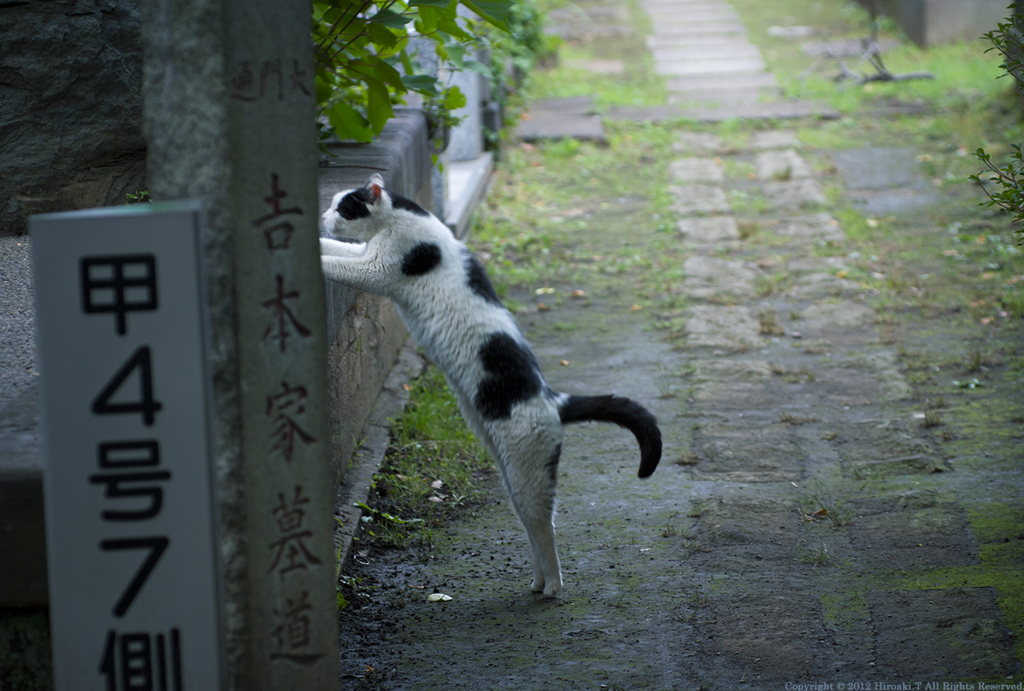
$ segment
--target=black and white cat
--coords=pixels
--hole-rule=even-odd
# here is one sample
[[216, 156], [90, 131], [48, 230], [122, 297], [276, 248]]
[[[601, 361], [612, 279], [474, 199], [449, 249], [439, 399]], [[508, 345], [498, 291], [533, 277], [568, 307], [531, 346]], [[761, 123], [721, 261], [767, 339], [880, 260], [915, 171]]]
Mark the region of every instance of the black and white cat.
[[383, 178], [374, 174], [365, 187], [337, 193], [322, 218], [328, 230], [370, 238], [366, 243], [321, 238], [322, 269], [326, 277], [362, 291], [386, 296], [393, 301], [413, 337], [444, 374], [469, 425], [494, 458], [510, 501], [528, 533], [534, 564], [532, 590], [553, 598], [563, 587], [553, 521], [558, 466], [563, 436], [563, 424], [584, 421], [612, 422], [633, 431], [642, 452], [638, 475], [645, 479], [657, 468], [663, 444], [655, 416], [631, 399], [613, 396], [578, 396], [555, 392], [546, 384], [533, 354], [509, 311], [504, 307], [476, 256], [442, 222], [413, 202], [384, 188]]

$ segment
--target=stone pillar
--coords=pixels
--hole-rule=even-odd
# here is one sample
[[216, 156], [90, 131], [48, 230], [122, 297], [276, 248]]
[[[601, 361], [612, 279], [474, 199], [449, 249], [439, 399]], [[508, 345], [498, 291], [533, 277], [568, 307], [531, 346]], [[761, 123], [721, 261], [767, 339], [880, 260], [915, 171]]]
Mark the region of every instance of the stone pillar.
[[155, 200], [201, 198], [205, 212], [214, 389], [214, 451], [218, 472], [229, 689], [327, 689], [337, 685], [337, 659], [332, 528], [333, 488], [330, 477], [323, 280], [319, 267], [315, 109], [309, 4], [294, 0], [147, 0], [143, 3], [144, 111], [150, 193]]

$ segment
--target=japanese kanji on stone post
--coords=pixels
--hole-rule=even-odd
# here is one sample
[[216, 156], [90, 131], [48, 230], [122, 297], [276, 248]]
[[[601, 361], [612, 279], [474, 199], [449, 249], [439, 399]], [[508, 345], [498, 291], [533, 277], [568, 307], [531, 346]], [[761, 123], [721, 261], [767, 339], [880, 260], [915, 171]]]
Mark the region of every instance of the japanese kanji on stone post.
[[228, 683], [231, 689], [323, 689], [336, 685], [337, 664], [332, 527], [333, 492], [329, 465], [324, 287], [319, 266], [315, 105], [309, 4], [298, 0], [146, 0], [143, 4], [143, 40], [145, 55], [145, 110], [151, 195], [157, 200], [200, 198], [205, 215], [214, 387], [214, 455], [218, 471]]

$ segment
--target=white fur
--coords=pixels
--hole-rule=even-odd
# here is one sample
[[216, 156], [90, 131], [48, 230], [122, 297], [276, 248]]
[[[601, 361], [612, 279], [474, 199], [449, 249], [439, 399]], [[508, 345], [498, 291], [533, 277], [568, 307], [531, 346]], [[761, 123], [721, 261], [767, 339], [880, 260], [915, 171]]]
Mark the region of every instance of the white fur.
[[[326, 277], [360, 290], [391, 298], [413, 337], [444, 374], [470, 427], [496, 460], [501, 479], [513, 506], [528, 533], [534, 564], [532, 590], [553, 598], [563, 588], [553, 522], [556, 484], [547, 465], [562, 443], [563, 431], [558, 408], [565, 395], [550, 396], [541, 376], [542, 393], [514, 404], [510, 418], [486, 420], [474, 406], [476, 389], [486, 374], [478, 354], [483, 343], [496, 332], [505, 332], [527, 351], [529, 347], [509, 311], [477, 295], [467, 284], [463, 244], [436, 217], [419, 215], [393, 207], [390, 195], [383, 191], [383, 181], [377, 177], [366, 187], [379, 196], [368, 217], [347, 221], [336, 212], [340, 202], [351, 190], [338, 193], [322, 217], [328, 230], [370, 238], [367, 242], [353, 243], [321, 238], [322, 268]], [[427, 241], [441, 248], [441, 263], [426, 274], [408, 277], [401, 272], [402, 260], [413, 247]]]

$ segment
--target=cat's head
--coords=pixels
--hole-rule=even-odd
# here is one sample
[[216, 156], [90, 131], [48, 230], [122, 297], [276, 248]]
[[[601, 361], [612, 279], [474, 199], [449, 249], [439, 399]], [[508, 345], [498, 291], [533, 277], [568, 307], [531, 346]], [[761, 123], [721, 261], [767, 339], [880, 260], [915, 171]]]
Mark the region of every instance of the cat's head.
[[428, 212], [415, 203], [395, 193], [385, 191], [383, 178], [378, 174], [372, 174], [364, 187], [343, 191], [334, 195], [330, 207], [321, 215], [327, 230], [334, 233], [344, 232], [360, 237], [376, 232], [396, 212], [406, 212], [419, 216], [430, 216]]

